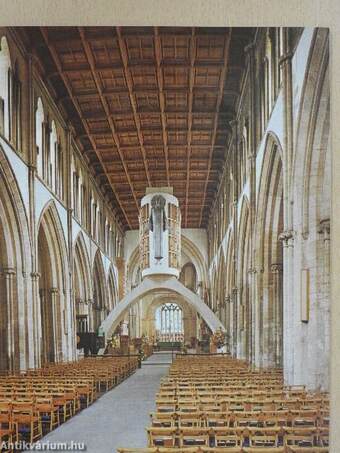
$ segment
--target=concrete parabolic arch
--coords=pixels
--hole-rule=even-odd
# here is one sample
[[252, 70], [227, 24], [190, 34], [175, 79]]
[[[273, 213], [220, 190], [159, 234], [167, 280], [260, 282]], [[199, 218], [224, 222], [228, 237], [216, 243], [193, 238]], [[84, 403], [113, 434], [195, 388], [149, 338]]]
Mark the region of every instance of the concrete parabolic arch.
[[196, 310], [204, 320], [212, 331], [213, 332], [219, 329], [225, 330], [224, 326], [209, 307], [205, 304], [201, 298], [183, 285], [176, 277], [168, 276], [148, 276], [115, 306], [106, 319], [101, 323], [101, 328], [104, 333], [106, 338], [110, 337], [116, 328], [124, 312], [137, 301], [141, 299], [151, 292], [162, 290], [173, 292], [183, 297], [186, 302], [196, 309]]

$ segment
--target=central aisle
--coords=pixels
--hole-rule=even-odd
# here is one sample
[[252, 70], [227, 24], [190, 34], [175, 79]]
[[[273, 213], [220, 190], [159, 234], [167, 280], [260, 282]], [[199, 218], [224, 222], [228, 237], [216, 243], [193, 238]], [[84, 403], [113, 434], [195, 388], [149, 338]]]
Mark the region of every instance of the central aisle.
[[156, 353], [144, 362], [141, 369], [138, 369], [135, 373], [112, 390], [105, 394], [92, 405], [43, 438], [41, 442], [83, 442], [86, 446], [86, 453], [114, 453], [117, 447], [147, 447], [146, 427], [150, 425], [149, 413], [155, 410], [155, 396], [159, 388], [160, 380], [167, 372], [172, 358], [170, 353]]

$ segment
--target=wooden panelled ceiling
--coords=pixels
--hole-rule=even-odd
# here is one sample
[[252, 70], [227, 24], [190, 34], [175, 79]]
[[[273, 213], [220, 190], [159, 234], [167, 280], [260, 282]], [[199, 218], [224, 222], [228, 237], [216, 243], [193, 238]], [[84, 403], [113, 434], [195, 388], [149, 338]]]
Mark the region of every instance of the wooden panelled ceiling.
[[230, 135], [229, 121], [234, 118], [245, 64], [244, 47], [253, 39], [254, 29], [244, 28], [106, 27], [28, 27], [21, 30], [38, 60], [45, 80], [74, 129], [79, 146], [112, 202], [123, 227], [128, 230], [138, 228], [138, 210], [147, 186], [172, 186], [179, 200], [182, 212], [182, 226], [192, 228], [206, 227], [216, 194]]

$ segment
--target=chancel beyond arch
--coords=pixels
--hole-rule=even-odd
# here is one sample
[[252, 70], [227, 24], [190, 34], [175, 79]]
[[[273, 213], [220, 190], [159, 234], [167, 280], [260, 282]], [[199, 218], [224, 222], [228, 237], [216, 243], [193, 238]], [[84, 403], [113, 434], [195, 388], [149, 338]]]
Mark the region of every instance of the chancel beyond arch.
[[101, 325], [107, 339], [110, 337], [114, 331], [125, 312], [136, 302], [152, 292], [163, 291], [168, 291], [180, 296], [198, 312], [213, 332], [219, 329], [225, 330], [222, 323], [212, 311], [203, 301], [199, 296], [188, 289], [179, 281], [175, 277], [163, 276], [156, 277], [147, 277], [135, 288], [124, 297], [103, 322]]

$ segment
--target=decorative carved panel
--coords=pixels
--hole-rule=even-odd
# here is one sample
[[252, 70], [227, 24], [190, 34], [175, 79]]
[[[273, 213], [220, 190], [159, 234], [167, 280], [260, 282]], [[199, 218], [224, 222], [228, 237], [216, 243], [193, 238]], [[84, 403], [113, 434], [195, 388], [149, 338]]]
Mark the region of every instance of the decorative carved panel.
[[140, 209], [139, 222], [140, 225], [139, 234], [140, 260], [141, 264], [141, 271], [149, 267], [149, 214], [150, 216], [149, 209], [149, 205], [145, 205]]

